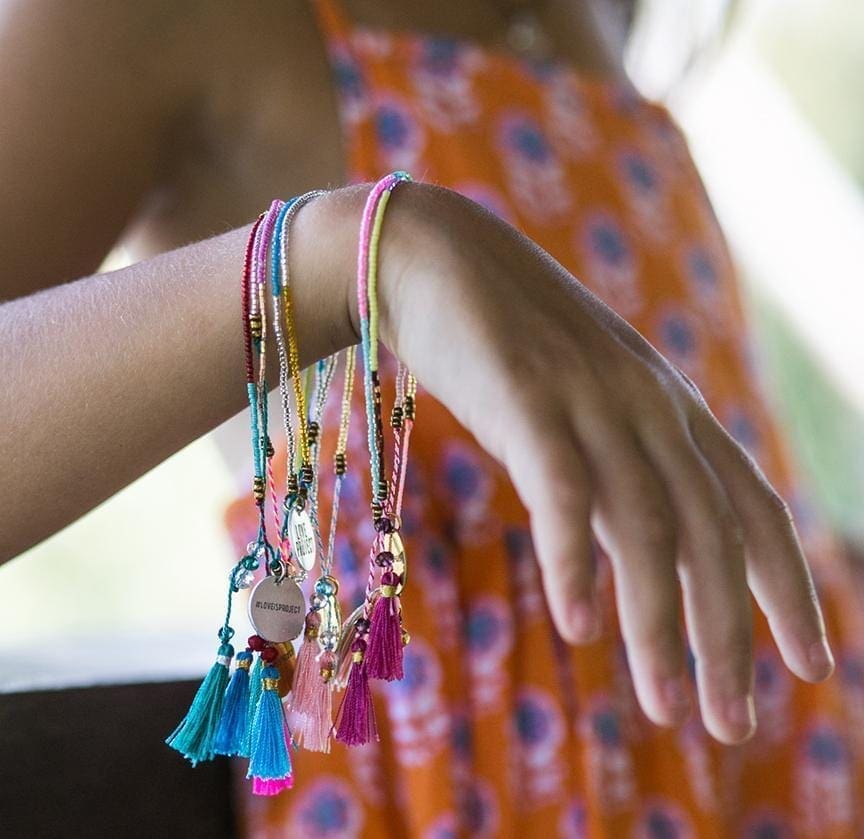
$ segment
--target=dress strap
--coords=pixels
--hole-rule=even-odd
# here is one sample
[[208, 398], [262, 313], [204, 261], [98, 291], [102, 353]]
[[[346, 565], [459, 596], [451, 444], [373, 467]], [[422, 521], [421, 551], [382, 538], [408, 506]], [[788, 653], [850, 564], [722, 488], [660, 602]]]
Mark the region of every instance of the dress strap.
[[350, 21], [343, 8], [340, 0], [312, 0], [312, 4], [323, 33], [328, 42], [346, 39], [351, 29]]

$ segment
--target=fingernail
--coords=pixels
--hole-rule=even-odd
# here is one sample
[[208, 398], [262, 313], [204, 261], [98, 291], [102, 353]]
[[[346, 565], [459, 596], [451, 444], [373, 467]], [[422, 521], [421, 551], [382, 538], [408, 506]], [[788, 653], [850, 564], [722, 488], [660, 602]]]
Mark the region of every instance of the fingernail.
[[666, 680], [662, 683], [661, 692], [664, 701], [670, 709], [674, 711], [678, 715], [689, 709], [690, 705], [690, 697], [684, 677], [675, 677]]
[[574, 637], [582, 641], [592, 640], [597, 634], [599, 630], [599, 620], [595, 605], [590, 601], [577, 601], [571, 605], [569, 617], [570, 631]]
[[812, 643], [808, 650], [808, 659], [811, 665], [823, 672], [827, 671], [830, 673], [834, 668], [834, 658], [826, 638], [823, 637], [820, 641]]
[[728, 721], [737, 727], [746, 728], [748, 732], [754, 730], [756, 726], [755, 706], [752, 695], [748, 695], [733, 699], [726, 705], [726, 716]]

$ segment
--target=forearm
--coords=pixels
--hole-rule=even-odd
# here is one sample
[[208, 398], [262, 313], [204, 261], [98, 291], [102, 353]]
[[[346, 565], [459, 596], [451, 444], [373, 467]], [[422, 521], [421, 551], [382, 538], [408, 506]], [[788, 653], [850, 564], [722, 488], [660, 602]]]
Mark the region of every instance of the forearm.
[[[86, 277], [0, 306], [0, 363], [4, 372], [0, 409], [2, 476], [0, 483], [0, 561], [7, 560], [65, 526], [193, 440], [245, 407], [245, 393], [241, 330], [240, 277], [249, 225], [113, 272]], [[289, 262], [303, 365], [312, 362], [356, 341], [351, 306], [358, 222], [366, 190], [362, 187], [336, 191], [311, 203], [298, 214], [292, 235]], [[275, 383], [276, 352], [269, 352], [270, 381]]]

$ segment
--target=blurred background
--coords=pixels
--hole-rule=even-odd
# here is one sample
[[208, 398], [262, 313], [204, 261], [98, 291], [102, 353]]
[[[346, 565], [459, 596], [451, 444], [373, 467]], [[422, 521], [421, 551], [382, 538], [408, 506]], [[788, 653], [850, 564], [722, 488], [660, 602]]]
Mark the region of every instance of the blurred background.
[[[775, 405], [822, 512], [853, 542], [864, 546], [864, 518], [859, 514], [864, 475], [864, 350], [859, 313], [864, 309], [864, 106], [858, 107], [864, 70], [864, 4], [857, 0], [754, 0], [743, 2], [655, 0], [640, 6], [629, 57], [632, 77], [647, 96], [665, 100], [684, 127], [745, 282], [758, 351]], [[236, 560], [222, 524], [223, 509], [235, 494], [234, 480], [211, 438], [205, 437], [186, 448], [75, 524], [0, 569], [0, 691], [93, 684], [178, 679], [201, 674], [213, 660], [217, 616], [224, 599], [225, 576]], [[112, 269], [125, 265], [125, 254], [115, 251], [102, 267]], [[238, 637], [244, 637], [244, 620], [237, 620]]]

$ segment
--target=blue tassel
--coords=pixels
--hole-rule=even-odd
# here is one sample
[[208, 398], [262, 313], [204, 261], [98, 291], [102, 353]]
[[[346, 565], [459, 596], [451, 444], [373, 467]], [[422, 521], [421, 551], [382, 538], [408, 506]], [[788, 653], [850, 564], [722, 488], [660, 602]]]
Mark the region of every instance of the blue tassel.
[[262, 690], [262, 672], [263, 664], [260, 655], [255, 661], [249, 676], [249, 687], [250, 685], [248, 708], [246, 719], [246, 728], [244, 737], [242, 747], [238, 754], [243, 757], [250, 757], [252, 746], [252, 729], [255, 713]]
[[234, 653], [233, 646], [224, 642], [219, 648], [216, 660], [196, 693], [187, 715], [165, 742], [184, 756], [195, 766], [199, 762], [214, 758], [213, 741], [220, 718], [229, 677], [229, 666]]
[[243, 651], [237, 654], [235, 670], [227, 689], [220, 719], [213, 745], [215, 754], [233, 756], [242, 752], [246, 735], [249, 706], [249, 672], [253, 657], [250, 651]]
[[287, 733], [282, 705], [278, 690], [279, 672], [273, 667], [267, 666], [262, 669], [262, 690], [256, 710], [252, 728], [252, 749], [247, 778], [254, 778], [264, 780], [282, 780], [290, 777], [292, 768], [286, 740]]

